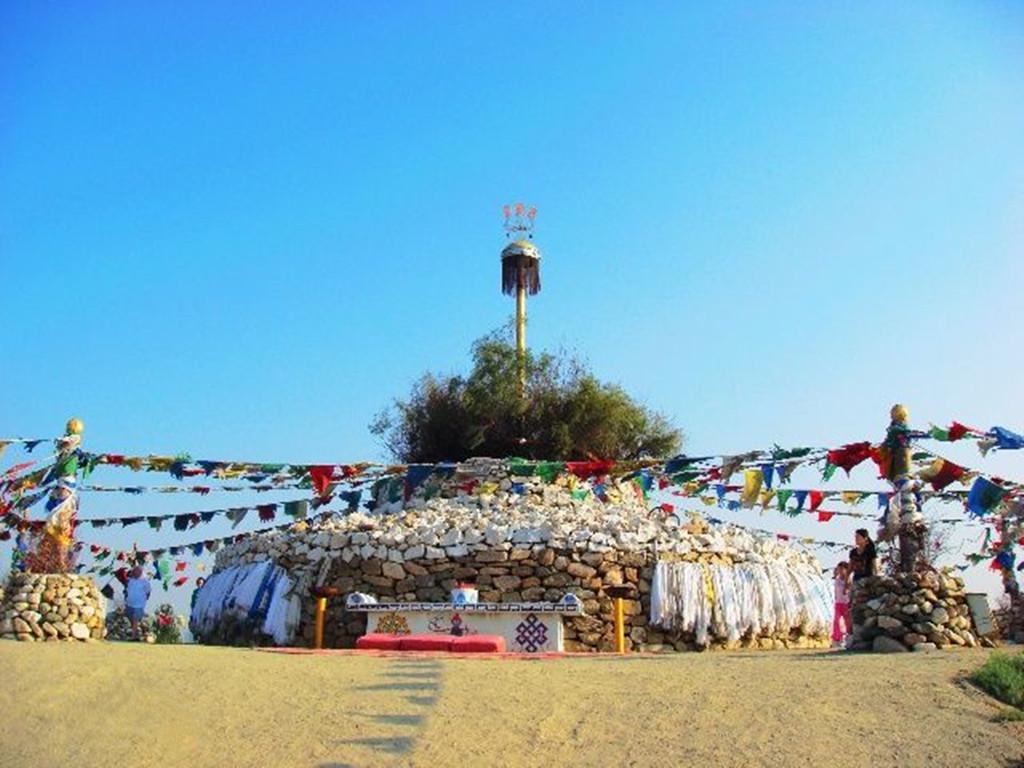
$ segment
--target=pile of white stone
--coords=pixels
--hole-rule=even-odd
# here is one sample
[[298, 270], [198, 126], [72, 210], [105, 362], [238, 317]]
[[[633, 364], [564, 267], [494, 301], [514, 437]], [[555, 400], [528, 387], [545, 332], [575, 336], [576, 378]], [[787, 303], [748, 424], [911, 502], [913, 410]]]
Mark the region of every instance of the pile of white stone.
[[[494, 548], [547, 548], [580, 552], [643, 551], [673, 559], [699, 560], [724, 564], [739, 562], [779, 562], [790, 565], [818, 567], [817, 558], [768, 536], [755, 534], [738, 526], [708, 526], [695, 515], [667, 514], [656, 506], [651, 510], [633, 482], [623, 482], [603, 487], [608, 501], [599, 501], [588, 484], [565, 475], [548, 484], [536, 478], [510, 478], [500, 473], [500, 463], [495, 462], [476, 488], [469, 492], [451, 483], [432, 499], [425, 498], [421, 489], [407, 501], [382, 502], [369, 514], [358, 512], [328, 520], [311, 528], [301, 524], [286, 531], [276, 531], [226, 546], [216, 554], [218, 568], [238, 563], [271, 559], [293, 570], [307, 570], [335, 557], [347, 562], [376, 558], [388, 562], [461, 558]], [[573, 491], [587, 490], [586, 498], [573, 498]]]
[[105, 631], [104, 622], [107, 603], [91, 578], [77, 574], [43, 574], [15, 573], [10, 576], [0, 608], [0, 638], [27, 641], [86, 641], [103, 639]]
[[[286, 569], [303, 601], [298, 636], [312, 638], [313, 587], [332, 587], [342, 594], [355, 591], [373, 594], [383, 602], [408, 601], [444, 602], [453, 586], [466, 581], [477, 585], [481, 600], [491, 602], [554, 601], [571, 591], [582, 600], [586, 616], [566, 620], [566, 647], [571, 650], [600, 650], [614, 643], [611, 587], [630, 586], [634, 597], [625, 605], [629, 646], [682, 650], [697, 647], [804, 647], [828, 645], [828, 637], [799, 627], [779, 628], [768, 637], [756, 633], [739, 641], [722, 636], [703, 644], [691, 634], [649, 625], [654, 567], [658, 561], [680, 561], [727, 567], [739, 564], [765, 564], [792, 571], [821, 573], [816, 558], [770, 536], [758, 535], [740, 527], [710, 525], [697, 513], [666, 513], [655, 497], [647, 498], [632, 481], [595, 485], [565, 474], [548, 483], [536, 477], [511, 476], [503, 463], [476, 459], [444, 482], [426, 482], [406, 499], [391, 500], [383, 487], [372, 511], [341, 515], [311, 525], [301, 522], [287, 530], [267, 532], [224, 547], [216, 554], [215, 569], [268, 560]], [[328, 645], [351, 645], [365, 628], [365, 614], [348, 614], [337, 600], [329, 602], [325, 637]]]

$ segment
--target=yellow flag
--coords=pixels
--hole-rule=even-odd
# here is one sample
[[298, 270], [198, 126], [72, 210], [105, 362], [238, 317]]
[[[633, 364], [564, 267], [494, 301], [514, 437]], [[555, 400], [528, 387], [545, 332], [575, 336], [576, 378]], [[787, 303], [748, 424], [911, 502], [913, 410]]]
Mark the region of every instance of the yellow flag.
[[775, 490], [762, 490], [760, 496], [759, 502], [762, 507], [767, 508], [772, 502], [775, 496]]
[[749, 508], [753, 507], [757, 500], [763, 483], [763, 474], [761, 469], [747, 469], [744, 473], [744, 487], [741, 498], [742, 507]]
[[855, 505], [859, 502], [861, 493], [854, 491], [844, 491], [841, 495], [841, 499], [844, 504]]

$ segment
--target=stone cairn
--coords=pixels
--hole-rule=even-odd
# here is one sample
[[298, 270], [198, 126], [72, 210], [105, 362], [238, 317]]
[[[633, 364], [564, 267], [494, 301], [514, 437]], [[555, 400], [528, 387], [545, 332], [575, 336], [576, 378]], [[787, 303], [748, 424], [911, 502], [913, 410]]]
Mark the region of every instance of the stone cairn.
[[[314, 586], [336, 587], [342, 595], [355, 591], [372, 594], [382, 602], [422, 601], [448, 602], [450, 589], [461, 581], [476, 584], [481, 602], [555, 601], [571, 591], [583, 601], [585, 616], [566, 619], [566, 649], [573, 651], [609, 650], [614, 647], [613, 602], [606, 589], [624, 584], [634, 588], [635, 598], [625, 602], [627, 647], [652, 651], [696, 649], [695, 637], [649, 626], [651, 580], [658, 559], [725, 565], [746, 562], [777, 562], [820, 572], [816, 558], [773, 539], [733, 526], [711, 526], [695, 513], [681, 517], [648, 507], [635, 484], [608, 482], [602, 488], [607, 500], [596, 499], [591, 484], [565, 474], [548, 483], [534, 477], [511, 477], [502, 461], [476, 459], [460, 466], [460, 475], [439, 484], [420, 486], [407, 501], [379, 498], [372, 515], [356, 512], [309, 526], [302, 522], [286, 531], [268, 532], [222, 548], [216, 555], [216, 569], [268, 559], [283, 567], [297, 583], [304, 604], [297, 642], [312, 643], [314, 602], [308, 591]], [[341, 598], [329, 601], [325, 625], [325, 646], [350, 648], [366, 628], [366, 614], [345, 612]], [[723, 637], [712, 637], [709, 647], [795, 648], [828, 647], [829, 637], [806, 635], [798, 628], [729, 642]], [[477, 482], [466, 484], [466, 472]]]
[[1019, 593], [1010, 595], [1008, 605], [1003, 609], [993, 612], [993, 617], [997, 627], [998, 634], [1002, 639], [1016, 643], [1024, 643], [1024, 596]]
[[10, 576], [0, 608], [0, 638], [27, 641], [86, 641], [103, 639], [105, 633], [104, 621], [107, 603], [91, 578], [77, 574], [47, 574], [15, 573]]
[[972, 648], [982, 644], [989, 645], [991, 641], [978, 638], [973, 630], [971, 614], [966, 601], [963, 581], [957, 577], [932, 571], [893, 576], [880, 576], [863, 579], [856, 583], [851, 608], [854, 626], [851, 649], [882, 652], [923, 651], [959, 646]]

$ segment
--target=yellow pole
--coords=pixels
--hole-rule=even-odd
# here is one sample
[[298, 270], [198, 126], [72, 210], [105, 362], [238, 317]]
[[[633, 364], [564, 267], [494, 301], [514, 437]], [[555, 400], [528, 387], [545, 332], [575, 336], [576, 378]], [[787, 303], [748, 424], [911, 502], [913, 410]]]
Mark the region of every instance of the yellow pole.
[[526, 302], [525, 267], [520, 265], [518, 274], [516, 308], [516, 340], [519, 371], [519, 378], [520, 396], [525, 396], [526, 382], [526, 370], [525, 366], [526, 352]]
[[314, 634], [314, 649], [321, 649], [323, 645], [323, 639], [324, 623], [327, 601], [326, 597], [318, 597], [316, 603], [316, 608]]
[[626, 654], [625, 637], [624, 606], [624, 600], [620, 597], [615, 597], [615, 622], [616, 644], [616, 652], [622, 654]]

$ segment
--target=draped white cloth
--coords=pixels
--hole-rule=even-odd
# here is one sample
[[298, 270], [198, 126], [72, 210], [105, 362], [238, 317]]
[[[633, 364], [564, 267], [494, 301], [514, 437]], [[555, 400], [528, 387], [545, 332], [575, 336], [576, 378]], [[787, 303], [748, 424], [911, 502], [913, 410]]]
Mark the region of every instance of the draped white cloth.
[[736, 640], [749, 633], [764, 635], [797, 629], [805, 635], [824, 634], [830, 631], [833, 615], [833, 598], [829, 580], [813, 567], [771, 563], [741, 563], [731, 566], [659, 561], [655, 568], [651, 591], [650, 623], [672, 631], [693, 632], [698, 645], [707, 645], [710, 638]]
[[300, 600], [293, 582], [284, 569], [268, 561], [229, 567], [212, 575], [199, 591], [190, 619], [192, 633], [201, 636], [210, 633], [224, 616], [233, 616], [238, 619], [250, 622], [263, 633], [272, 636], [278, 645], [287, 645], [293, 640], [300, 618]]

